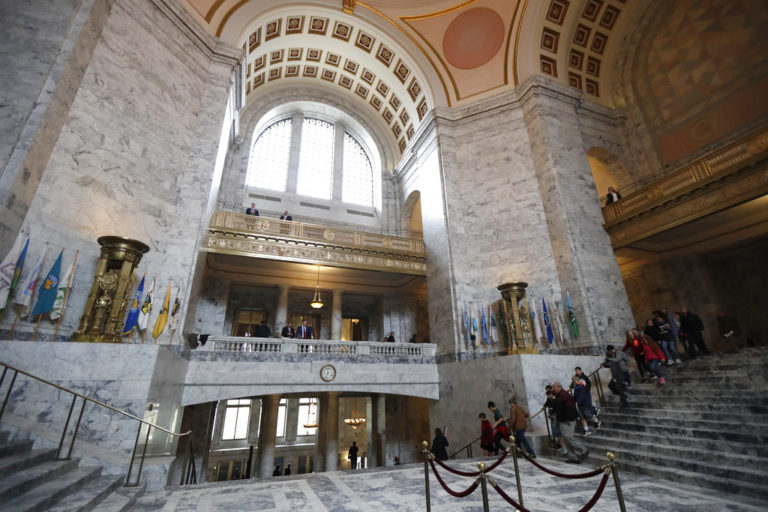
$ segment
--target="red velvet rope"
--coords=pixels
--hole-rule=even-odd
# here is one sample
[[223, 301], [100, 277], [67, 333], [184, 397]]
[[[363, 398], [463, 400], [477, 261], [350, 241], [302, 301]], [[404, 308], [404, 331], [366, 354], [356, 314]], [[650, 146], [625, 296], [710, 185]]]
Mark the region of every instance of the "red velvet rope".
[[467, 472], [455, 469], [448, 466], [440, 460], [436, 458], [429, 460], [434, 460], [438, 465], [450, 472], [457, 475], [471, 477], [476, 477], [480, 475], [480, 471], [471, 472]]
[[594, 506], [601, 496], [608, 481], [609, 473], [606, 471], [595, 493], [592, 498], [585, 506], [581, 508], [578, 512], [586, 512], [590, 510]]
[[508, 495], [497, 485], [492, 486], [501, 497], [511, 505], [519, 512], [530, 512], [530, 510], [523, 507], [515, 501]]
[[470, 495], [477, 488], [479, 484], [477, 480], [466, 490], [460, 492], [454, 491], [447, 486], [438, 473], [434, 464], [434, 461], [430, 459], [429, 462], [435, 476], [438, 481], [445, 490], [450, 494], [455, 497], [462, 498]]
[[528, 456], [527, 454], [521, 452], [521, 455], [534, 465], [536, 467], [549, 474], [562, 478], [577, 479], [587, 478], [599, 475], [599, 474], [605, 470], [602, 467], [595, 470], [587, 473], [577, 474], [567, 474], [554, 471], [547, 468], [539, 464]]
[[504, 450], [504, 451], [497, 461], [493, 464], [492, 465], [487, 467], [485, 473], [489, 473], [503, 462], [503, 461], [509, 454], [508, 450]]

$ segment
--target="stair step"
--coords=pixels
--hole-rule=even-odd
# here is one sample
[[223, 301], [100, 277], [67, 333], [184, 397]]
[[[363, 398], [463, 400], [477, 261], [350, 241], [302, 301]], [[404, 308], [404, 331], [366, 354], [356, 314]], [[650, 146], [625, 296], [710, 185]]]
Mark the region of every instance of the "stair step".
[[[644, 411], [643, 422], [652, 426], [665, 426], [709, 430], [716, 430], [722, 432], [748, 432], [759, 435], [768, 436], [768, 425], [755, 421], [736, 421], [693, 418], [686, 415], [679, 415], [675, 416], [659, 414], [654, 414], [659, 411]], [[631, 424], [637, 420], [636, 415], [623, 413], [623, 411], [600, 416], [604, 426], [619, 428], [625, 424]]]
[[124, 476], [109, 475], [105, 476], [101, 476], [91, 481], [76, 492], [68, 496], [48, 509], [48, 512], [86, 512], [92, 510], [104, 510], [102, 506], [104, 502], [124, 481]]
[[0, 483], [0, 503], [5, 503], [25, 493], [29, 490], [53, 479], [64, 473], [77, 467], [79, 460], [76, 459], [65, 461], [49, 461], [18, 472], [3, 479]]
[[47, 511], [49, 507], [65, 497], [75, 492], [100, 475], [101, 467], [77, 467], [60, 476], [48, 478], [41, 484], [9, 501], [4, 501], [0, 508], [0, 512], [18, 512]]
[[[761, 415], [751, 414], [747, 412], [722, 414], [722, 412], [714, 412], [702, 410], [700, 407], [694, 409], [685, 411], [684, 417], [697, 420], [708, 421], [719, 421], [727, 418], [728, 421], [742, 424], [748, 423], [753, 424], [765, 425], [765, 418]], [[643, 410], [643, 417], [649, 419], [671, 419], [680, 418], [681, 409], [657, 408]], [[616, 408], [607, 406], [601, 409], [600, 416], [601, 420], [616, 419], [619, 415], [623, 415], [629, 412], [625, 409]]]
[[10, 437], [10, 431], [0, 431], [0, 445], [5, 444], [6, 444], [8, 440]]
[[144, 493], [145, 489], [145, 484], [137, 487], [119, 487], [98, 505], [98, 512], [122, 512], [130, 510], [136, 502]]
[[42, 449], [40, 450], [32, 450], [27, 452], [23, 452], [12, 455], [6, 457], [0, 458], [0, 480], [12, 474], [40, 463], [54, 460], [56, 449]]
[[31, 439], [26, 441], [13, 442], [1, 445], [0, 446], [0, 457], [4, 457], [21, 453], [27, 452], [31, 450], [34, 442]]
[[712, 428], [696, 428], [659, 423], [651, 424], [644, 422], [640, 422], [635, 419], [635, 421], [625, 421], [615, 425], [607, 422], [603, 428], [605, 431], [632, 432], [645, 432], [654, 433], [660, 437], [671, 435], [698, 441], [705, 440], [716, 440], [724, 442], [728, 442], [758, 444], [764, 444], [768, 443], [768, 436], [760, 433], [747, 430], [741, 431], [725, 431]]

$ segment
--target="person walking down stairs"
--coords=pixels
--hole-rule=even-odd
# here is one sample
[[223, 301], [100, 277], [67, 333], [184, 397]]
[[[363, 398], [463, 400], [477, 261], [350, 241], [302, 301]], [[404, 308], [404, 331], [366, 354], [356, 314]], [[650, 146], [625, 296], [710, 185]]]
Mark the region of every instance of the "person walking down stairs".
[[630, 382], [629, 373], [629, 365], [627, 357], [623, 352], [619, 353], [613, 345], [606, 346], [606, 359], [600, 366], [610, 368], [612, 376], [608, 386], [611, 391], [616, 395], [620, 396], [621, 407], [629, 406], [626, 392], [627, 386]]
[[665, 360], [665, 356], [662, 350], [654, 340], [646, 336], [642, 338], [644, 356], [646, 365], [652, 374], [652, 378], [658, 378], [658, 384], [661, 386], [666, 384], [666, 381], [659, 369], [660, 364]]

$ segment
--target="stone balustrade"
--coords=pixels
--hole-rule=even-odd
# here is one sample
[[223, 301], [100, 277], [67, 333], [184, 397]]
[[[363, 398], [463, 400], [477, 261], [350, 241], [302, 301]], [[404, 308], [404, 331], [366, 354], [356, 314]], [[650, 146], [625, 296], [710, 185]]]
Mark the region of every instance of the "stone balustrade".
[[224, 211], [216, 211], [212, 218], [207, 235], [203, 241], [202, 250], [208, 252], [312, 263], [321, 263], [326, 265], [387, 271], [419, 275], [425, 275], [426, 271], [424, 243], [422, 239], [401, 237], [350, 229], [274, 219]]

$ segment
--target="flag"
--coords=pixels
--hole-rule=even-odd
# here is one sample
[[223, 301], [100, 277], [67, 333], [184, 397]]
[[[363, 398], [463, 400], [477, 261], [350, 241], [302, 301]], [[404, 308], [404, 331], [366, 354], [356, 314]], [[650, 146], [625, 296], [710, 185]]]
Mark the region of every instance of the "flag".
[[550, 345], [552, 345], [554, 338], [554, 334], [552, 328], [546, 303], [542, 297], [543, 319], [544, 323], [546, 332], [547, 340]]
[[131, 305], [124, 328], [122, 334], [123, 336], [128, 335], [137, 327], [139, 316], [141, 310], [140, 306], [142, 297], [145, 279], [145, 276], [143, 276], [132, 300]]
[[50, 317], [52, 320], [56, 320], [62, 315], [65, 305], [65, 301], [68, 291], [68, 289], [71, 285], [76, 267], [77, 257], [75, 257], [64, 279], [60, 281], [55, 299], [52, 310], [50, 312]]
[[498, 334], [496, 317], [493, 313], [493, 305], [489, 306], [490, 330], [490, 335], [491, 339], [494, 344], [498, 342]]
[[531, 329], [532, 335], [537, 346], [539, 345], [540, 341], [539, 333], [538, 318], [535, 310], [535, 306], [534, 302], [531, 302], [530, 307], [530, 314], [532, 327]]
[[464, 320], [465, 328], [467, 335], [467, 340], [468, 346], [471, 346], [471, 332], [470, 321], [468, 312], [467, 308], [467, 304], [465, 301], [464, 306]]
[[481, 315], [482, 335], [486, 345], [487, 347], [489, 344], [488, 330], [487, 328], [485, 312], [485, 308], [483, 305], [481, 308]]
[[471, 327], [471, 339], [475, 348], [479, 345], [477, 337], [478, 329], [478, 325], [476, 316], [474, 310], [475, 309], [470, 305]]
[[568, 291], [566, 291], [567, 311], [568, 318], [569, 322], [574, 338], [579, 338], [579, 329], [575, 313], [575, 310], [571, 302], [570, 297]]
[[510, 346], [509, 336], [504, 304], [502, 302], [497, 309], [498, 321], [503, 339], [508, 347]]
[[36, 259], [33, 265], [30, 273], [22, 284], [21, 288], [17, 293], [15, 299], [15, 303], [21, 305], [20, 316], [24, 317], [27, 315], [34, 294], [44, 258], [47, 251], [47, 245], [40, 255]]
[[22, 269], [29, 243], [29, 236], [27, 236], [22, 248], [23, 239], [21, 237], [16, 240], [13, 246], [0, 265], [0, 311], [6, 307], [9, 297], [12, 297], [12, 293], [13, 289], [18, 282]]
[[178, 329], [178, 325], [180, 314], [179, 316], [180, 303], [179, 294], [181, 290], [177, 289], [177, 292], [173, 307], [171, 311], [170, 326], [171, 331], [174, 331]]
[[58, 256], [50, 270], [46, 276], [38, 291], [37, 301], [32, 311], [31, 316], [33, 318], [48, 312], [52, 310], [57, 296], [63, 252], [63, 249]]
[[153, 331], [153, 338], [157, 339], [163, 332], [165, 327], [168, 320], [170, 302], [171, 288], [171, 282], [169, 281], [168, 287], [161, 311], [157, 318]]
[[146, 330], [148, 325], [148, 320], [151, 312], [152, 306], [152, 296], [154, 289], [155, 285], [155, 281], [153, 278], [153, 282], [145, 297], [140, 310], [137, 323], [140, 331]]

